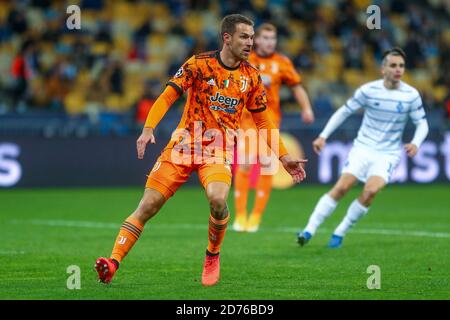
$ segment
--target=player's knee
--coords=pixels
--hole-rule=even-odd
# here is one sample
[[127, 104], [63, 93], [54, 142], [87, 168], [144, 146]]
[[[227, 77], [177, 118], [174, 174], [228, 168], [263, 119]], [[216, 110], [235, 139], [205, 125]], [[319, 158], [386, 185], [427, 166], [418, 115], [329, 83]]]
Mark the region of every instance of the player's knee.
[[352, 185], [343, 184], [336, 186], [332, 191], [332, 196], [334, 196], [337, 201], [339, 199], [346, 195], [346, 193], [350, 190], [351, 186]]
[[222, 220], [223, 219], [228, 215], [228, 211], [227, 206], [225, 199], [224, 199], [220, 197], [214, 197], [214, 196], [209, 199], [209, 201], [211, 212], [214, 218]]
[[379, 188], [370, 186], [364, 188], [362, 196], [363, 199], [366, 204], [371, 202], [379, 191]]
[[147, 220], [154, 216], [159, 210], [162, 205], [161, 201], [157, 199], [149, 198], [147, 199], [142, 199], [136, 211], [137, 215], [141, 217], [146, 221]]

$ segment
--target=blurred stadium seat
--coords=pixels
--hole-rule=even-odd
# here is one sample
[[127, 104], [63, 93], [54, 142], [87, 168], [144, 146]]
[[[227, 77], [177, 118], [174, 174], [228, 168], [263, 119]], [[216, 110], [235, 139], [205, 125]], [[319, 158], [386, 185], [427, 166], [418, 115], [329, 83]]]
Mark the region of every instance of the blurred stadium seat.
[[[68, 30], [65, 24], [66, 8], [63, 2], [57, 1], [1, 1], [0, 18], [0, 114], [16, 114], [19, 120], [24, 112], [43, 111], [50, 113], [63, 112], [70, 116], [87, 115], [98, 112], [132, 113], [144, 93], [144, 83], [150, 80], [159, 82], [162, 88], [167, 79], [191, 54], [218, 48], [218, 26], [223, 15], [238, 11], [251, 17], [259, 24], [268, 20], [279, 28], [279, 50], [292, 58], [303, 77], [305, 87], [310, 91], [311, 99], [323, 105], [325, 97], [335, 108], [339, 107], [345, 96], [361, 84], [378, 77], [381, 52], [394, 44], [403, 47], [409, 56], [405, 80], [421, 90], [428, 113], [445, 109], [448, 104], [450, 81], [449, 71], [450, 51], [449, 5], [443, 0], [423, 0], [405, 4], [397, 0], [384, 1], [382, 7], [382, 30], [368, 30], [365, 24], [366, 8], [371, 2], [367, 0], [343, 1], [236, 1], [232, 3], [208, 1], [106, 1], [86, 1], [77, 1], [81, 8], [81, 30]], [[12, 64], [22, 58], [25, 66], [21, 91], [16, 79], [11, 73]], [[362, 51], [357, 61], [349, 60], [348, 49], [349, 41]], [[297, 109], [291, 95], [282, 95], [282, 106], [288, 111]], [[421, 22], [422, 28], [415, 28]]]

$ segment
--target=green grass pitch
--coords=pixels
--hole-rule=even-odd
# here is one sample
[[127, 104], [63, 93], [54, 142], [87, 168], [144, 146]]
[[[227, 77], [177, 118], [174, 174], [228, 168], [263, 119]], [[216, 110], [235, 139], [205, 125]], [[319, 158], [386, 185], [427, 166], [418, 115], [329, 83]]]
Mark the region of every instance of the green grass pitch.
[[[450, 219], [449, 184], [406, 186], [390, 185], [379, 194], [368, 214], [348, 234], [341, 249], [327, 249], [326, 245], [333, 230], [343, 216], [349, 204], [360, 192], [360, 187], [355, 188], [339, 205], [333, 216], [326, 221], [315, 237], [307, 246], [300, 248], [295, 241], [295, 230], [304, 226], [316, 202], [329, 186], [300, 186], [284, 191], [275, 190], [272, 195], [260, 231], [254, 234], [227, 232], [221, 254], [221, 280], [216, 287], [202, 288], [200, 280], [207, 239], [208, 206], [203, 191], [199, 188], [182, 187], [153, 220], [148, 223], [142, 237], [122, 264], [112, 284], [107, 286], [97, 282], [93, 267], [96, 257], [109, 255], [120, 224], [134, 209], [142, 194], [142, 189], [137, 188], [1, 190], [0, 195], [0, 223], [1, 227], [0, 266], [0, 299], [450, 299]], [[368, 290], [367, 285], [367, 267], [375, 264], [381, 269], [381, 290]], [[81, 271], [81, 290], [69, 290], [66, 285], [69, 275], [66, 268], [71, 265], [78, 265]], [[233, 214], [233, 200], [230, 192], [229, 205]]]

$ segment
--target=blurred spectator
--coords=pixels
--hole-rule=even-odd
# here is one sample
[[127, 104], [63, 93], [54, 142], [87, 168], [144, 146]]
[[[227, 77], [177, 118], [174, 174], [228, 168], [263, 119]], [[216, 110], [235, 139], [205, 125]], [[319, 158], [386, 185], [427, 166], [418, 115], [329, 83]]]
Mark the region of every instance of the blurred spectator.
[[30, 54], [33, 49], [33, 42], [27, 39], [22, 45], [18, 54], [14, 58], [12, 62], [11, 69], [11, 76], [13, 81], [10, 89], [11, 93], [12, 101], [12, 106], [15, 110], [20, 111], [25, 111], [24, 108], [26, 108], [25, 103], [27, 99], [27, 92], [29, 79], [31, 78], [30, 59]]
[[345, 67], [349, 68], [358, 69], [363, 69], [363, 63], [362, 61], [364, 52], [364, 45], [362, 40], [361, 35], [358, 30], [353, 30], [348, 40], [344, 40], [344, 49], [345, 63]]
[[96, 35], [95, 40], [99, 42], [104, 42], [110, 44], [112, 43], [111, 32], [110, 28], [111, 28], [110, 24], [106, 22], [100, 22], [99, 25], [99, 29]]
[[447, 125], [447, 129], [450, 129], [450, 95], [448, 95], [445, 100], [445, 101], [444, 105], [446, 109], [446, 113], [447, 119], [446, 118]]
[[111, 60], [107, 73], [108, 73], [109, 77], [110, 92], [121, 95], [123, 94], [123, 85], [124, 77], [123, 68], [121, 60], [116, 57]]
[[[68, 30], [65, 26], [65, 2], [53, 0], [8, 2], [0, 19], [0, 70], [12, 76], [0, 78], [0, 90], [2, 109], [25, 111], [27, 104], [31, 108], [35, 105], [49, 110], [64, 111], [71, 115], [88, 113], [94, 121], [102, 112], [109, 111], [125, 114], [134, 106], [145, 113], [151, 97], [146, 78], [158, 83], [165, 83], [189, 56], [204, 51], [214, 50], [219, 47], [218, 26], [222, 17], [226, 14], [239, 12], [250, 16], [258, 24], [269, 20], [278, 27], [278, 49], [289, 56], [302, 74], [306, 85], [310, 86], [313, 100], [320, 111], [339, 106], [342, 93], [352, 91], [365, 79], [374, 79], [379, 76], [379, 65], [382, 53], [388, 48], [397, 45], [402, 46], [408, 55], [406, 80], [420, 90], [431, 109], [442, 109], [448, 101], [450, 82], [450, 57], [448, 39], [450, 7], [440, 0], [424, 0], [412, 2], [389, 0], [376, 2], [382, 9], [382, 29], [367, 31], [364, 0], [352, 1], [305, 0], [245, 0], [217, 2], [202, 0], [132, 0], [122, 1], [82, 0], [78, 2], [83, 12], [81, 31]], [[34, 45], [27, 44], [27, 39], [34, 39]], [[318, 90], [324, 83], [326, 91]], [[4, 108], [11, 104], [14, 108]]]
[[439, 42], [439, 49], [440, 55], [438, 59], [438, 63], [440, 69], [444, 71], [440, 73], [438, 78], [437, 80], [437, 84], [443, 85], [447, 87], [448, 88], [450, 88], [450, 44], [444, 40], [444, 37], [442, 37]]
[[408, 68], [416, 68], [422, 65], [424, 60], [424, 56], [419, 41], [419, 37], [416, 32], [412, 31], [408, 37], [408, 41], [405, 46], [404, 50], [408, 58], [407, 65]]
[[144, 91], [142, 98], [137, 102], [135, 109], [135, 114], [134, 118], [137, 128], [142, 128], [145, 123], [148, 113], [156, 100], [160, 92], [160, 86], [159, 82], [151, 81], [146, 81]]
[[59, 56], [55, 65], [48, 73], [45, 78], [46, 93], [47, 97], [44, 101], [48, 104], [48, 108], [55, 111], [62, 111], [65, 96], [69, 93], [71, 85], [72, 85], [77, 73], [77, 69], [69, 57], [65, 56]]
[[8, 25], [10, 29], [13, 33], [21, 34], [25, 33], [28, 29], [28, 24], [24, 13], [24, 9], [22, 8], [18, 8], [18, 6], [13, 6], [10, 12], [9, 13], [7, 21], [8, 21]]
[[337, 36], [342, 37], [347, 37], [351, 32], [359, 27], [359, 25], [356, 19], [357, 15], [353, 3], [350, 1], [340, 1], [339, 4], [339, 12], [335, 26], [335, 31]]
[[331, 51], [327, 36], [325, 27], [320, 23], [316, 23], [315, 26], [315, 31], [313, 36], [311, 40], [313, 51], [321, 55], [326, 54], [327, 54]]
[[310, 70], [314, 68], [314, 65], [312, 57], [312, 53], [306, 48], [305, 48], [301, 50], [300, 50], [298, 55], [297, 56], [293, 58], [293, 62], [296, 67], [297, 68], [301, 70]]
[[52, 0], [31, 0], [30, 6], [37, 7], [43, 9], [47, 9], [51, 7]]
[[334, 110], [332, 102], [329, 96], [323, 90], [319, 90], [317, 97], [314, 100], [313, 104], [316, 117], [328, 118], [333, 114]]
[[99, 11], [103, 9], [104, 5], [103, 0], [81, 0], [81, 8], [84, 9], [98, 10]]
[[383, 53], [394, 46], [394, 43], [391, 39], [388, 33], [384, 30], [380, 30], [380, 32], [374, 32], [370, 34], [370, 44], [371, 46], [377, 61], [381, 62], [382, 57]]

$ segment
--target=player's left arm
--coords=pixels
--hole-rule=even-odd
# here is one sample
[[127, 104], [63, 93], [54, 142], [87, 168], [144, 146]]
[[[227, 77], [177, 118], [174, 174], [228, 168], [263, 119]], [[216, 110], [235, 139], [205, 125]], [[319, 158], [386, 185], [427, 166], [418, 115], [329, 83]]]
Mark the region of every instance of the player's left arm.
[[410, 143], [404, 145], [404, 148], [407, 153], [409, 157], [414, 157], [417, 153], [418, 149], [425, 139], [429, 132], [429, 128], [421, 98], [418, 96], [413, 102], [409, 115], [416, 127], [413, 139]]
[[308, 160], [304, 159], [295, 159], [291, 157], [288, 153], [279, 133], [279, 129], [276, 127], [271, 119], [267, 110], [260, 112], [252, 112], [251, 114], [254, 122], [259, 131], [264, 129], [267, 130], [267, 135], [264, 137], [268, 146], [274, 151], [277, 156], [288, 173], [292, 176], [295, 183], [299, 183], [306, 178], [306, 173], [303, 166]]
[[304, 88], [301, 83], [302, 80], [300, 74], [296, 70], [291, 60], [286, 57], [284, 57], [282, 72], [282, 81], [290, 86], [291, 90], [296, 101], [300, 107], [302, 119], [304, 123], [309, 124], [313, 123], [315, 119], [313, 110], [310, 101], [308, 94]]
[[280, 136], [278, 128], [274, 124], [269, 115], [269, 113], [266, 108], [267, 101], [265, 91], [260, 77], [258, 75], [258, 82], [254, 90], [250, 93], [250, 97], [246, 104], [247, 108], [251, 113], [254, 122], [258, 130], [267, 130], [266, 143], [277, 156], [288, 173], [292, 176], [295, 183], [298, 183], [302, 181], [306, 178], [306, 173], [302, 165], [308, 161], [304, 159], [297, 160], [291, 157], [288, 153]]

